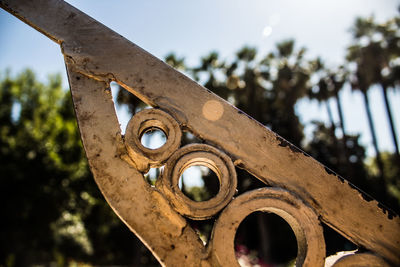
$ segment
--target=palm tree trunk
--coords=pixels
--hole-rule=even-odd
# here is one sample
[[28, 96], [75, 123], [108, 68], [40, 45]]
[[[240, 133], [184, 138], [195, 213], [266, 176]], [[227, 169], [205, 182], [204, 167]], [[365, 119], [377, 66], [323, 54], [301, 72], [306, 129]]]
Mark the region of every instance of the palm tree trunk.
[[399, 149], [397, 138], [397, 136], [395, 130], [392, 114], [391, 112], [389, 100], [387, 94], [387, 86], [385, 85], [381, 85], [382, 91], [383, 93], [385, 106], [389, 122], [391, 131], [392, 139], [395, 149], [395, 153], [398, 158], [400, 154]]
[[341, 126], [343, 137], [347, 136], [346, 135], [346, 133], [344, 125], [344, 119], [342, 107], [339, 95], [339, 93], [336, 93], [335, 96], [336, 101], [337, 105], [338, 112], [339, 118], [340, 128]]
[[[331, 136], [335, 147], [338, 147], [338, 140], [335, 134], [336, 125], [333, 119], [332, 111], [329, 104], [328, 99], [327, 101], [326, 99], [325, 104], [327, 111], [331, 129]], [[343, 156], [341, 155], [344, 155], [344, 148], [343, 146], [339, 147], [342, 149], [338, 150], [336, 156], [339, 163], [343, 163]]]
[[354, 171], [351, 167], [349, 161], [349, 151], [347, 148], [347, 137], [345, 128], [344, 123], [344, 118], [343, 111], [340, 99], [339, 92], [336, 92], [335, 96], [334, 96], [336, 101], [339, 118], [339, 122], [341, 130], [343, 135], [341, 144], [340, 148], [341, 154], [338, 158], [338, 161], [343, 168], [344, 168], [344, 172], [342, 175], [346, 173], [348, 176], [349, 174], [348, 179], [354, 179]]
[[327, 101], [326, 99], [325, 103], [327, 111], [330, 124], [332, 128], [335, 128], [335, 124], [333, 118], [332, 113], [329, 103], [328, 99]]
[[370, 108], [368, 96], [366, 90], [362, 90], [363, 97], [366, 111], [370, 130], [372, 138], [373, 144], [376, 154], [376, 160], [378, 167], [379, 171], [379, 175], [382, 179], [384, 176], [384, 171], [383, 164], [378, 147], [377, 139], [376, 134], [375, 128], [373, 122], [372, 116]]

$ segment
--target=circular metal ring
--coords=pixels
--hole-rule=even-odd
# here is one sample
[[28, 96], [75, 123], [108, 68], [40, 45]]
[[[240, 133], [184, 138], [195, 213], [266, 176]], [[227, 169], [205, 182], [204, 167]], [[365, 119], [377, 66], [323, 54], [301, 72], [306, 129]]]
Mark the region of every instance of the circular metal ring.
[[345, 255], [337, 260], [335, 262], [332, 266], [333, 267], [374, 267], [378, 266], [383, 267], [388, 267], [390, 266], [385, 260], [378, 256], [374, 254], [366, 252], [367, 253], [357, 253], [349, 254]]
[[296, 266], [323, 266], [325, 257], [325, 245], [323, 231], [317, 216], [312, 209], [291, 193], [285, 190], [277, 188], [263, 188], [245, 193], [234, 199], [221, 214], [215, 224], [211, 243], [213, 256], [215, 260], [221, 266], [239, 266], [235, 256], [234, 243], [236, 232], [241, 222], [250, 214], [257, 211], [261, 211], [273, 213], [284, 219], [291, 227], [296, 237], [297, 241], [298, 250], [296, 262]]
[[[180, 149], [173, 154], [166, 163], [162, 177], [159, 185], [170, 202], [177, 212], [190, 218], [199, 220], [209, 218], [218, 212], [229, 203], [235, 194], [237, 183], [236, 172], [233, 164], [231, 160], [226, 154], [215, 148], [209, 145], [203, 144], [191, 144]], [[205, 166], [212, 170], [218, 177], [220, 186], [219, 191], [215, 196], [208, 200], [199, 202], [192, 200], [183, 194], [179, 187], [179, 179], [184, 171], [188, 168], [196, 165], [200, 165]]]
[[[171, 154], [179, 148], [181, 141], [182, 133], [178, 123], [174, 118], [164, 111], [157, 109], [146, 109], [137, 113], [132, 117], [127, 126], [125, 136], [125, 140], [128, 152], [140, 171], [144, 172], [148, 170], [149, 166], [154, 167], [160, 166], [169, 158]], [[165, 144], [158, 148], [152, 149], [143, 146], [140, 139], [144, 133], [150, 129], [159, 129], [165, 134], [167, 139]]]

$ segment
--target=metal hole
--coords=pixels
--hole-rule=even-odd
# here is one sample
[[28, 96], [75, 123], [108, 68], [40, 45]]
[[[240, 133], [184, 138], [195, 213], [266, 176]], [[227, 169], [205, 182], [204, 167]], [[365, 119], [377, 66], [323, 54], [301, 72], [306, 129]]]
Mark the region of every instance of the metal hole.
[[[176, 211], [183, 215], [195, 220], [202, 220], [210, 218], [217, 213], [231, 201], [236, 189], [237, 182], [235, 169], [231, 160], [228, 156], [221, 151], [209, 145], [203, 144], [191, 144], [179, 149], [170, 157], [166, 163], [164, 172], [162, 176], [162, 180], [159, 184], [166, 197], [167, 197]], [[214, 189], [210, 190], [212, 194], [207, 197], [196, 197], [185, 194], [184, 184], [182, 174], [191, 167], [201, 168], [199, 166], [206, 169], [215, 178], [207, 179], [204, 183], [211, 182], [215, 184]]]
[[257, 265], [264, 266], [294, 266], [297, 254], [297, 243], [295, 234], [288, 223], [281, 217], [273, 213], [257, 211], [250, 214], [241, 222], [235, 236], [235, 255], [240, 266], [253, 266]]
[[201, 201], [206, 201], [216, 196], [219, 191], [220, 186], [219, 183], [219, 178], [212, 168], [202, 165], [192, 165], [184, 170], [180, 176], [178, 184], [180, 189], [184, 195], [194, 201], [200, 202]]
[[141, 144], [146, 148], [151, 149], [158, 149], [165, 145], [167, 141], [167, 136], [164, 131], [157, 127], [151, 127], [144, 130], [140, 137]]
[[272, 213], [278, 216], [286, 222], [294, 233], [297, 244], [296, 266], [302, 266], [306, 263], [307, 266], [323, 266], [325, 257], [325, 243], [321, 225], [315, 212], [299, 198], [288, 191], [278, 188], [272, 188], [268, 187], [247, 192], [235, 198], [223, 212], [219, 216], [213, 228], [213, 235], [211, 239], [213, 249], [212, 251], [213, 255], [220, 265], [233, 266], [239, 266], [239, 262], [236, 258], [234, 244], [237, 240], [236, 231], [239, 227], [241, 222], [247, 218], [250, 214], [257, 212]]

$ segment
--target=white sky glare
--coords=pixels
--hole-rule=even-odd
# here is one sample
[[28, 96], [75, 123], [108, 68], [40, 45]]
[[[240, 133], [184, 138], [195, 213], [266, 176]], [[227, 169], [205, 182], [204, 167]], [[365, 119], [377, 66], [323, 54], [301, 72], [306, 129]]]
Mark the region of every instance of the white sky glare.
[[[245, 45], [256, 46], [262, 55], [272, 50], [277, 42], [294, 37], [298, 47], [302, 46], [306, 47], [308, 57], [321, 56], [329, 66], [343, 63], [346, 47], [351, 41], [349, 29], [357, 16], [365, 17], [374, 14], [375, 18], [379, 21], [398, 15], [399, 0], [283, 0], [277, 1], [255, 0], [183, 1], [173, 0], [121, 1], [123, 0], [108, 1], [104, 0], [90, 1], [69, 0], [68, 2], [161, 59], [170, 52], [175, 52], [179, 56], [184, 56], [188, 64], [192, 66], [198, 63], [200, 58], [213, 50], [218, 51], [222, 58], [232, 58], [236, 51]], [[0, 10], [0, 72], [8, 68], [15, 74], [28, 67], [33, 69], [44, 82], [48, 74], [58, 72], [62, 73], [66, 85], [66, 74], [62, 55], [57, 44], [1, 9]], [[352, 95], [346, 90], [342, 95], [347, 127], [352, 133], [361, 133], [363, 144], [371, 144], [362, 102], [358, 94]], [[380, 93], [377, 89], [371, 91], [371, 99], [374, 99], [373, 110], [378, 129], [379, 145], [383, 150], [390, 150], [392, 146]], [[326, 117], [323, 107], [319, 108], [317, 104], [302, 100], [297, 107], [297, 111], [301, 116], [303, 122]], [[400, 133], [400, 95], [391, 93], [390, 95], [398, 133]]]

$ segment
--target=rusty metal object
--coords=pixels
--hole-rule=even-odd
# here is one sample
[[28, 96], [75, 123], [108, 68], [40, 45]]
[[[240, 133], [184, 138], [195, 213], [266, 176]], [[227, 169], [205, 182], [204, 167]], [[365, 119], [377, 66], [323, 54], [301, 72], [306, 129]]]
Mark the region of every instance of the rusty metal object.
[[[221, 151], [209, 145], [201, 144], [195, 144], [186, 146], [176, 151], [166, 163], [163, 175], [157, 184], [164, 194], [168, 199], [177, 212], [193, 219], [205, 219], [210, 218], [226, 206], [231, 200], [235, 193], [237, 184], [236, 173], [234, 166], [230, 158]], [[197, 202], [190, 199], [182, 193], [178, 186], [179, 178], [186, 168], [196, 165], [202, 165], [210, 168], [218, 176], [220, 187], [219, 192], [212, 198], [206, 201]]]
[[215, 225], [212, 240], [212, 255], [219, 266], [239, 266], [235, 258], [234, 245], [234, 240], [237, 229], [245, 217], [256, 211], [261, 211], [273, 213], [283, 218], [291, 227], [296, 236], [298, 247], [298, 253], [296, 261], [296, 266], [323, 266], [325, 258], [325, 243], [322, 228], [317, 216], [312, 209], [295, 196], [286, 190], [275, 188], [264, 188], [245, 193], [233, 200], [229, 206], [222, 212]]
[[[225, 263], [219, 260], [221, 241], [219, 236], [230, 229], [217, 224], [215, 234], [209, 245], [205, 248], [194, 231], [187, 223], [184, 216], [198, 219], [207, 217], [214, 213], [197, 215], [198, 210], [175, 195], [173, 176], [163, 177], [163, 182], [151, 187], [142, 176], [150, 166], [157, 166], [166, 161], [169, 169], [168, 160], [181, 150], [176, 145], [181, 130], [189, 131], [214, 148], [209, 150], [205, 149], [201, 157], [214, 162], [210, 167], [219, 165], [206, 152], [225, 155], [237, 166], [251, 173], [267, 185], [281, 188], [308, 215], [304, 218], [297, 214], [290, 205], [280, 207], [279, 215], [288, 220], [295, 232], [304, 233], [305, 239], [299, 233], [297, 242], [311, 244], [314, 252], [314, 244], [322, 244], [319, 222], [325, 223], [356, 244], [365, 248], [393, 265], [400, 265], [400, 220], [398, 216], [384, 209], [377, 202], [319, 163], [247, 115], [137, 46], [65, 2], [58, 0], [0, 0], [0, 6], [41, 32], [60, 45], [65, 58], [73, 99], [82, 139], [92, 172], [100, 189], [115, 212], [153, 253], [163, 266], [212, 266]], [[125, 139], [121, 134], [109, 87], [110, 81], [115, 81], [146, 103], [157, 109], [133, 116]], [[143, 148], [136, 142], [147, 127], [161, 128], [172, 141], [154, 153]], [[308, 266], [320, 265], [324, 260], [324, 255], [320, 252], [310, 256], [305, 249], [300, 249], [298, 260]], [[222, 214], [231, 210], [239, 200], [228, 203], [232, 196], [230, 188], [222, 201], [215, 201], [223, 204], [219, 209], [228, 204]], [[258, 208], [271, 211], [276, 203], [267, 201]], [[242, 206], [238, 204], [237, 215], [241, 219], [248, 211], [243, 214]], [[314, 225], [310, 229], [304, 222], [308, 220]], [[151, 116], [149, 121], [142, 121], [145, 116]], [[235, 261], [231, 253], [229, 262]], [[264, 203], [256, 198], [255, 203]], [[164, 181], [172, 181], [170, 186]], [[225, 183], [222, 177], [219, 182]]]
[[345, 255], [337, 260], [332, 267], [357, 267], [361, 266], [366, 267], [389, 267], [390, 265], [380, 257], [371, 253], [356, 253], [358, 254], [352, 253], [354, 254], [349, 254]]
[[[167, 113], [157, 109], [147, 109], [137, 113], [136, 113], [128, 123], [125, 135], [125, 141], [128, 153], [135, 167], [142, 172], [147, 172], [150, 167], [159, 167], [170, 157], [172, 153], [178, 149], [181, 143], [181, 139], [182, 135], [180, 127], [177, 121]], [[141, 136], [149, 129], [159, 129], [166, 134], [167, 140], [164, 145], [156, 149], [147, 148], [141, 144]]]

